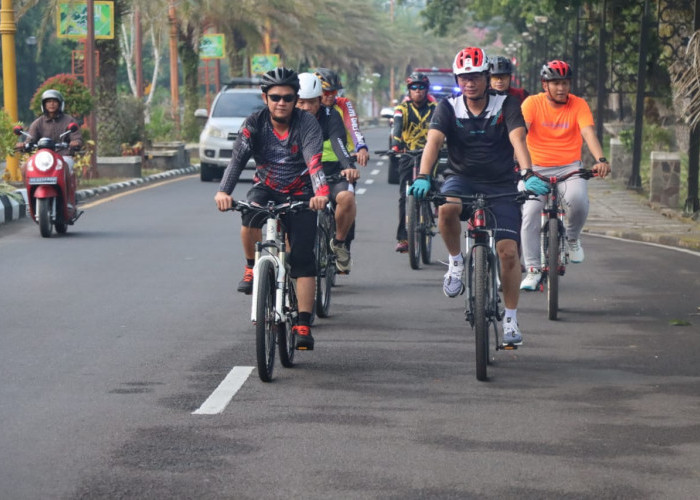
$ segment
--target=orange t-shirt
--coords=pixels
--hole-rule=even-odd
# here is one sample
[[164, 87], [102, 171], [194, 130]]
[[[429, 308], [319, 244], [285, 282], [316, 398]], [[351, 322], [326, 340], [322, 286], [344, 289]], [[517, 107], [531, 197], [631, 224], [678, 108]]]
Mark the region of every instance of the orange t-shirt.
[[544, 92], [527, 97], [521, 107], [523, 116], [529, 127], [526, 140], [533, 164], [540, 166], [558, 166], [570, 164], [581, 159], [582, 138], [581, 131], [585, 127], [594, 125], [593, 117], [589, 107], [584, 99], [570, 94], [567, 104], [560, 108], [553, 107], [549, 102]]

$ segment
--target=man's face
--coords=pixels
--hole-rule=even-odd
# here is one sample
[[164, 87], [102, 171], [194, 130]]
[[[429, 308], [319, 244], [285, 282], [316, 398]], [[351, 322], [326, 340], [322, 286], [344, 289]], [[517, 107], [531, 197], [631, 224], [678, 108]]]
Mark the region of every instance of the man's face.
[[337, 90], [332, 90], [330, 91], [324, 90], [322, 94], [322, 104], [327, 107], [331, 107], [335, 104], [335, 100], [337, 95]]
[[466, 74], [458, 75], [457, 80], [458, 85], [463, 95], [472, 99], [480, 99], [485, 93], [487, 88], [488, 82], [486, 74], [482, 73], [472, 73]]
[[546, 81], [542, 82], [543, 89], [553, 101], [559, 104], [564, 104], [567, 102], [569, 94], [571, 90], [571, 80], [568, 79], [564, 80], [560, 80]]
[[263, 93], [264, 99], [273, 120], [278, 122], [287, 123], [291, 117], [297, 97], [295, 89], [290, 86], [275, 86], [269, 89], [267, 93]]
[[427, 96], [427, 85], [420, 83], [413, 83], [408, 86], [409, 99], [413, 102], [417, 104], [422, 104], [426, 100]]
[[317, 97], [306, 99], [299, 98], [297, 101], [296, 107], [308, 112], [315, 116], [319, 110], [321, 105], [321, 99], [323, 98]]
[[502, 74], [498, 75], [491, 75], [490, 80], [490, 86], [497, 91], [503, 92], [508, 90], [510, 86], [511, 75], [507, 74]]

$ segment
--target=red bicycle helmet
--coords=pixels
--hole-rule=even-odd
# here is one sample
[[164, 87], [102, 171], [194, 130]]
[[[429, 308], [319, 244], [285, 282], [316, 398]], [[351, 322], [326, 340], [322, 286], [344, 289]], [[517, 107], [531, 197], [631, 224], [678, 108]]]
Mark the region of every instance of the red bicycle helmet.
[[456, 75], [474, 73], [484, 73], [489, 71], [489, 60], [481, 48], [475, 47], [467, 47], [456, 54], [453, 64], [453, 73]]
[[541, 77], [542, 81], [547, 81], [571, 79], [572, 77], [572, 70], [569, 64], [560, 60], [552, 60], [543, 65], [541, 72]]

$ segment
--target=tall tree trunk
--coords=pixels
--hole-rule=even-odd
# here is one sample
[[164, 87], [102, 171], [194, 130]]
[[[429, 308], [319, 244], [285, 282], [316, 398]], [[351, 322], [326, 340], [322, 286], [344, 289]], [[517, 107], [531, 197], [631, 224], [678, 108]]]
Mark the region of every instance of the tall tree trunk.
[[178, 45], [178, 52], [183, 67], [184, 89], [184, 113], [182, 131], [182, 138], [186, 141], [193, 142], [198, 140], [200, 130], [200, 126], [194, 115], [195, 110], [199, 107], [199, 91], [198, 76], [199, 56], [198, 49], [195, 45], [198, 41], [194, 34], [194, 30], [192, 26], [188, 25], [185, 32], [180, 31], [180, 42]]

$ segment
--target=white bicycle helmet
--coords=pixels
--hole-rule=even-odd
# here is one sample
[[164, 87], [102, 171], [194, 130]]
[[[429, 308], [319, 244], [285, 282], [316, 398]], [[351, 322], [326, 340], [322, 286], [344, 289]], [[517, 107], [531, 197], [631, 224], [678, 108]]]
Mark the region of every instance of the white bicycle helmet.
[[467, 47], [456, 54], [453, 64], [453, 73], [457, 75], [473, 73], [485, 73], [489, 71], [490, 67], [489, 61], [486, 55], [481, 48], [475, 47]]
[[300, 87], [298, 95], [300, 99], [310, 99], [322, 96], [322, 80], [314, 74], [309, 72], [306, 73], [302, 73], [298, 75]]

